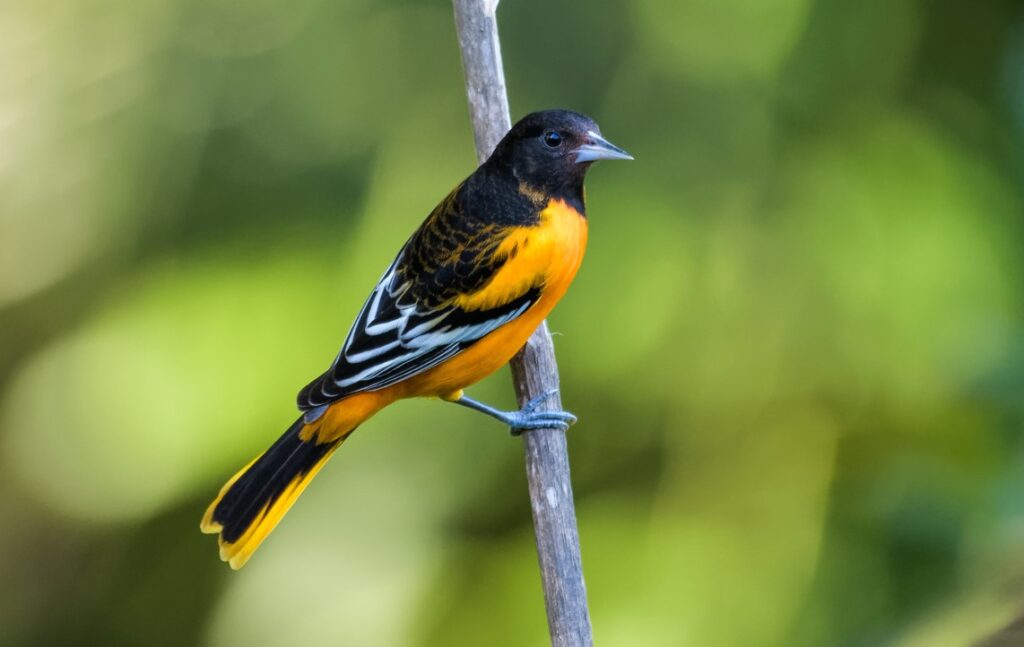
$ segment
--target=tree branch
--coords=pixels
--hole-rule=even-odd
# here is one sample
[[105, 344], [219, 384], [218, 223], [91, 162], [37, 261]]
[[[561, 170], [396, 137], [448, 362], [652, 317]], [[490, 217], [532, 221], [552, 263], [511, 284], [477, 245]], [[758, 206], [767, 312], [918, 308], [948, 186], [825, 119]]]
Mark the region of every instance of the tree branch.
[[[527, 476], [551, 642], [554, 647], [591, 647], [593, 641], [580, 553], [565, 433], [557, 429], [539, 429], [523, 432]], [[473, 125], [478, 159], [482, 164], [511, 126], [496, 19], [497, 0], [453, 0], [457, 34], [465, 73], [467, 97]], [[558, 389], [559, 380], [552, 339], [544, 321], [511, 363], [516, 393], [521, 406], [536, 396]], [[547, 398], [544, 404], [551, 410], [561, 409], [560, 395]]]

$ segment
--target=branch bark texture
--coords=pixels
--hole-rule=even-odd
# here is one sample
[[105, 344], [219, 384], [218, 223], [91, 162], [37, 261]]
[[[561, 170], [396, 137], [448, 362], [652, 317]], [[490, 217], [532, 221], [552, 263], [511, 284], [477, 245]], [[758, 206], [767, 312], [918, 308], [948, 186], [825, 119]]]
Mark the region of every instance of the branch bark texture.
[[[540, 429], [523, 432], [526, 466], [534, 526], [551, 641], [554, 647], [590, 647], [593, 643], [579, 544], [565, 433], [557, 429]], [[453, 0], [457, 33], [465, 75], [467, 96], [474, 132], [478, 160], [483, 163], [511, 125], [496, 18], [497, 0]], [[560, 388], [552, 338], [544, 321], [511, 363], [516, 395], [521, 406], [533, 398]], [[557, 395], [546, 399], [543, 405], [552, 410], [561, 409], [561, 398]]]

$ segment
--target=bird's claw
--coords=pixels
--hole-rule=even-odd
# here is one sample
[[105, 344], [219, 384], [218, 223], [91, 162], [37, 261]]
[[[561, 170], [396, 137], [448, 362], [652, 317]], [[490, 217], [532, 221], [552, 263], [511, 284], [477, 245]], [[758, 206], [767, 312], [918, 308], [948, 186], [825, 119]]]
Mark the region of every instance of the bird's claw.
[[551, 389], [542, 394], [531, 399], [521, 408], [520, 412], [525, 413], [531, 413], [541, 404], [549, 398], [559, 393], [559, 391], [557, 388]]
[[525, 430], [552, 428], [567, 431], [571, 425], [577, 421], [577, 416], [565, 410], [549, 411], [536, 411], [536, 408], [549, 398], [558, 393], [558, 389], [552, 389], [532, 399], [524, 405], [520, 411], [510, 413], [508, 421], [511, 435], [518, 436]]
[[469, 397], [464, 394], [454, 402], [461, 405], [486, 414], [502, 422], [510, 427], [512, 436], [520, 435], [523, 430], [554, 428], [566, 431], [578, 419], [571, 413], [560, 410], [550, 411], [537, 409], [545, 400], [558, 393], [558, 389], [552, 389], [530, 400], [518, 411], [503, 411], [490, 406]]

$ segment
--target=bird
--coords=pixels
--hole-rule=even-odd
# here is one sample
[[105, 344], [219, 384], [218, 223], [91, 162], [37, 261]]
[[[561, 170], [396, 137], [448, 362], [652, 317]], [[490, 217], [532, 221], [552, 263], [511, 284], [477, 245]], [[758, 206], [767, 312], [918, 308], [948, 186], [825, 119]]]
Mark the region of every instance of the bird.
[[217, 534], [221, 559], [237, 570], [247, 562], [338, 447], [362, 424], [383, 408], [399, 400], [414, 397], [434, 397], [484, 413], [509, 426], [514, 434], [541, 428], [567, 429], [577, 420], [572, 413], [537, 409], [551, 393], [540, 394], [517, 411], [503, 411], [467, 396], [464, 390], [505, 365], [563, 297], [582, 263], [588, 235], [583, 182], [589, 168], [599, 160], [633, 160], [627, 152], [606, 140], [592, 118], [570, 110], [548, 110], [527, 114], [506, 133], [487, 160], [453, 190], [435, 208], [401, 248], [362, 306], [337, 356], [326, 371], [303, 388], [296, 397], [300, 415], [278, 440], [229, 479], [205, 512], [199, 527], [204, 533]]

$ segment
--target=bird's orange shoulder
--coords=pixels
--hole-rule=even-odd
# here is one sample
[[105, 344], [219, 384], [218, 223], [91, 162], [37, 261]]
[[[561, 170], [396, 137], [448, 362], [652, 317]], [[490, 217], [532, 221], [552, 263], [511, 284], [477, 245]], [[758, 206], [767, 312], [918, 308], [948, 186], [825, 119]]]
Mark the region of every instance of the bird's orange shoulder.
[[536, 223], [507, 228], [493, 253], [500, 266], [488, 283], [478, 290], [460, 295], [455, 301], [458, 306], [468, 311], [488, 309], [509, 301], [535, 287], [542, 287], [545, 293], [549, 291], [561, 296], [578, 270], [587, 243], [587, 220], [582, 214], [564, 200], [552, 199], [539, 212]]

